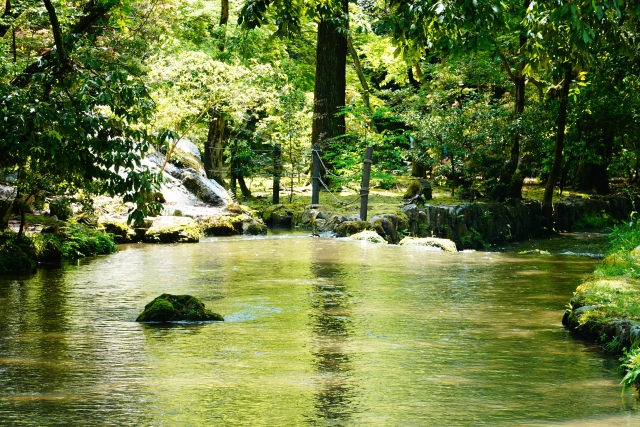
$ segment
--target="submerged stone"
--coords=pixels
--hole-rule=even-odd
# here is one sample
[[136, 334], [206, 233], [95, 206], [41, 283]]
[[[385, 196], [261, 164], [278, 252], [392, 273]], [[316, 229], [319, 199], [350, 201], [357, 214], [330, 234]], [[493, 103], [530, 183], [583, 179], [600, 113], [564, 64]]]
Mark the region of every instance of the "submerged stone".
[[146, 305], [144, 310], [136, 319], [137, 322], [164, 322], [187, 321], [224, 321], [223, 317], [219, 314], [213, 312], [205, 308], [204, 303], [190, 295], [180, 295], [162, 294]]

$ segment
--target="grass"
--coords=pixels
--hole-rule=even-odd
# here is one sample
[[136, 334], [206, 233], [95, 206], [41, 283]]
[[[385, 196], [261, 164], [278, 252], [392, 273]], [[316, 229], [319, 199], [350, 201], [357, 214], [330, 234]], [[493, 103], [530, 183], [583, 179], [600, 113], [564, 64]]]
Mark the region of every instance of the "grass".
[[620, 359], [622, 363], [621, 368], [627, 372], [621, 383], [625, 390], [633, 385], [640, 386], [640, 337], [633, 336], [632, 332], [640, 326], [640, 248], [640, 225], [633, 215], [630, 222], [614, 227], [614, 231], [609, 235], [610, 247], [606, 257], [596, 269], [593, 276], [578, 286], [571, 302], [571, 310], [577, 310], [584, 306], [579, 314], [569, 316], [569, 324], [571, 328], [586, 336], [594, 336], [606, 351], [623, 355]]

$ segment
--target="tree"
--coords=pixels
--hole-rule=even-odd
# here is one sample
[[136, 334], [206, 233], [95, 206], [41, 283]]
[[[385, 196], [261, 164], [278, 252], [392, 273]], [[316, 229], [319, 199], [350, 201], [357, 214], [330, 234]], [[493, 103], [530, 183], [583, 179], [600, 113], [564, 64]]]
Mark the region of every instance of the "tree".
[[[134, 202], [136, 206], [129, 218], [139, 221], [144, 215], [150, 201], [146, 195], [158, 189], [158, 177], [140, 167], [140, 160], [154, 139], [137, 126], [151, 119], [154, 106], [144, 85], [139, 83], [139, 64], [125, 42], [117, 48], [103, 44], [109, 41], [103, 31], [115, 24], [108, 13], [118, 11], [118, 3], [88, 2], [79, 9], [66, 9], [64, 20], [59, 20], [57, 11], [49, 0], [44, 0], [56, 48], [49, 50], [36, 61], [24, 65], [15, 77], [8, 76], [0, 82], [0, 149], [4, 154], [0, 160], [0, 167], [18, 172], [16, 184], [20, 198], [44, 191], [54, 194], [83, 192], [93, 194], [123, 195], [126, 202]], [[78, 16], [74, 23], [71, 16]]]
[[324, 146], [345, 134], [346, 127], [344, 115], [340, 114], [345, 105], [347, 40], [348, 20], [348, 0], [325, 0], [309, 4], [303, 1], [265, 0], [247, 0], [242, 7], [239, 22], [247, 28], [256, 28], [266, 22], [268, 9], [273, 10], [277, 27], [276, 35], [287, 36], [300, 31], [300, 21], [304, 15], [310, 16], [318, 22], [316, 53], [316, 67], [314, 93], [314, 111], [312, 125], [312, 144], [320, 144]]

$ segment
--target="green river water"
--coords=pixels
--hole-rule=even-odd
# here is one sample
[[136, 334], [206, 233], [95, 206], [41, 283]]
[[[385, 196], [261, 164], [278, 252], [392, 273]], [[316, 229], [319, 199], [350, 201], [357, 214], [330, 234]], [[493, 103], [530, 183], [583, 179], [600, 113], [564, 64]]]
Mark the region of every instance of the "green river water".
[[[562, 238], [523, 244], [506, 252], [440, 253], [414, 248], [298, 236], [210, 239], [197, 244], [123, 246], [118, 253], [54, 269], [41, 269], [30, 277], [0, 277], [0, 426], [438, 426], [513, 425], [640, 426], [640, 406], [634, 393], [621, 394], [615, 358], [607, 357], [598, 348], [572, 338], [560, 325], [564, 308], [580, 279], [594, 270], [595, 259], [560, 253], [594, 251], [585, 235], [570, 235]], [[198, 296], [211, 309], [222, 314], [227, 321], [207, 324], [145, 325], [133, 321], [147, 302], [163, 292]], [[516, 251], [530, 246], [550, 250], [552, 255], [518, 255]]]

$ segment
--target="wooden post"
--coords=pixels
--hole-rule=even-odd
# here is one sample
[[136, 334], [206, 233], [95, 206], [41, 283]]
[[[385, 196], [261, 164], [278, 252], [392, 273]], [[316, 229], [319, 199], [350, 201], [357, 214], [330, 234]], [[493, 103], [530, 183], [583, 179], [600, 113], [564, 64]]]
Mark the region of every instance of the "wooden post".
[[312, 204], [319, 204], [320, 179], [320, 147], [318, 144], [314, 144], [312, 152]]
[[372, 158], [373, 147], [370, 146], [366, 148], [365, 157], [363, 165], [363, 175], [362, 182], [360, 190], [361, 201], [360, 214], [360, 218], [362, 221], [366, 221], [367, 217], [368, 198], [369, 192], [369, 186]]
[[273, 166], [274, 170], [273, 175], [273, 185], [272, 202], [274, 205], [279, 203], [280, 176], [281, 174], [281, 156], [282, 152], [281, 148], [279, 144], [275, 144], [273, 151]]

